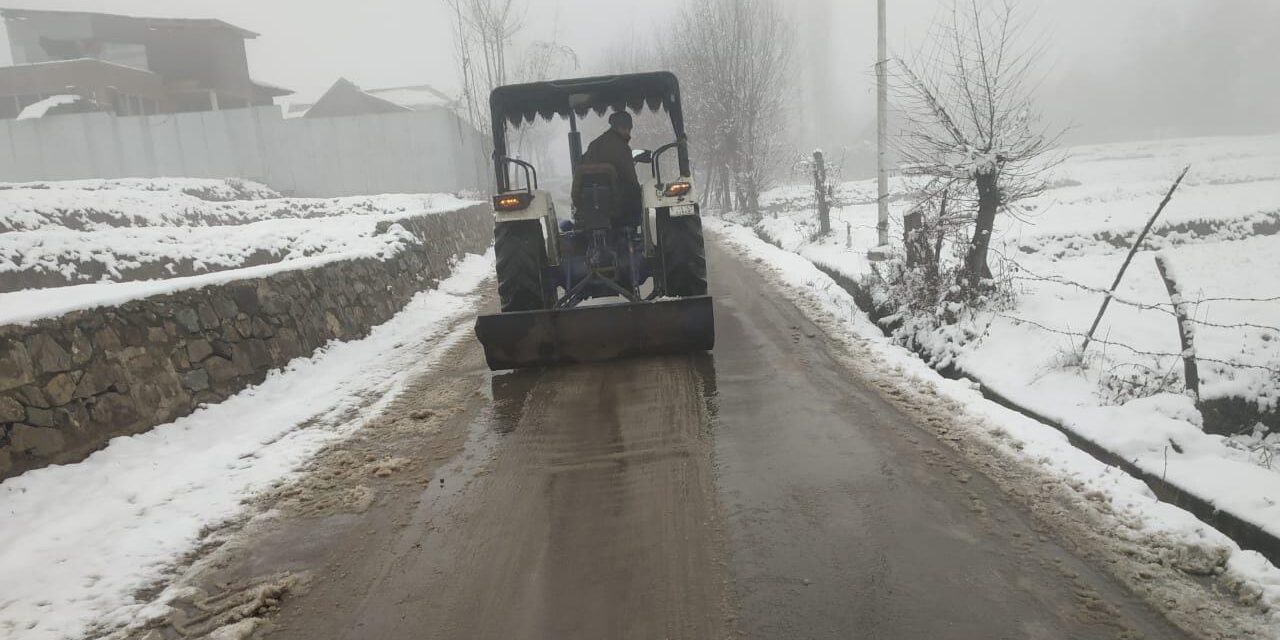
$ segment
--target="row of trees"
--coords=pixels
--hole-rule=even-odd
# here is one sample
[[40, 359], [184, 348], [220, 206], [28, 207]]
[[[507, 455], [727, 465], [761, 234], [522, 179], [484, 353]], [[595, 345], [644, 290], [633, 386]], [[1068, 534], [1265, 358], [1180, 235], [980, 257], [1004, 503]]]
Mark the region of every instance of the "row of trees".
[[[777, 0], [693, 0], [682, 7], [679, 18], [669, 23], [673, 28], [647, 48], [620, 49], [607, 57], [604, 72], [626, 72], [667, 69], [677, 72], [684, 88], [686, 124], [693, 153], [710, 206], [758, 213], [760, 195], [782, 171], [789, 155], [790, 101], [792, 93], [794, 27]], [[455, 59], [463, 88], [460, 103], [467, 119], [482, 130], [489, 130], [487, 95], [492, 89], [505, 83], [538, 81], [572, 74], [580, 69], [576, 52], [555, 40], [536, 41], [521, 50], [518, 64], [508, 65], [508, 57], [524, 22], [526, 7], [518, 0], [445, 0], [454, 17]], [[550, 128], [524, 127], [513, 138], [518, 151], [545, 166], [555, 141]]]
[[[951, 15], [935, 27], [925, 46], [910, 59], [892, 63], [896, 110], [904, 118], [894, 146], [905, 173], [915, 176], [913, 213], [918, 221], [907, 244], [920, 249], [912, 255], [933, 275], [943, 272], [944, 246], [961, 248], [960, 279], [972, 286], [991, 276], [988, 254], [995, 220], [1000, 212], [1016, 213], [1017, 202], [1043, 191], [1042, 175], [1052, 164], [1049, 154], [1057, 138], [1038, 123], [1031, 99], [1039, 48], [1027, 45], [1026, 26], [1010, 0], [954, 0]], [[793, 128], [796, 29], [780, 0], [689, 0], [652, 45], [614, 50], [604, 61], [607, 73], [670, 69], [681, 77], [689, 142], [708, 204], [714, 208], [760, 215], [760, 194], [788, 169]], [[462, 104], [468, 118], [484, 131], [488, 129], [487, 93], [498, 85], [571, 75], [579, 69], [577, 53], [555, 40], [536, 41], [521, 50], [518, 64], [508, 65], [508, 55], [524, 21], [526, 6], [519, 0], [445, 0], [454, 15], [456, 59], [463, 86]], [[555, 142], [549, 129], [524, 128], [513, 137], [519, 151], [544, 165]]]
[[683, 85], [691, 149], [703, 172], [701, 181], [712, 206], [759, 215], [760, 195], [785, 167], [791, 130], [793, 55], [795, 36], [793, 24], [774, 0], [696, 0], [686, 5], [667, 40], [660, 42], [660, 58], [680, 76]]
[[443, 0], [452, 13], [456, 64], [462, 89], [461, 104], [469, 121], [483, 132], [489, 131], [488, 95], [493, 88], [508, 83], [508, 72], [506, 58], [515, 36], [520, 31], [523, 21], [522, 7], [517, 5], [515, 0]]
[[[555, 34], [548, 40], [535, 40], [521, 49], [515, 64], [508, 65], [508, 57], [514, 47], [514, 40], [524, 26], [527, 6], [516, 0], [444, 0], [453, 18], [455, 57], [462, 93], [459, 103], [464, 116], [480, 131], [490, 131], [488, 96], [494, 88], [513, 82], [531, 82], [572, 75], [579, 69], [578, 54], [570, 47], [559, 42]], [[549, 154], [553, 133], [545, 128], [521, 128], [512, 137], [513, 148], [520, 154], [531, 158], [540, 166], [550, 165]]]

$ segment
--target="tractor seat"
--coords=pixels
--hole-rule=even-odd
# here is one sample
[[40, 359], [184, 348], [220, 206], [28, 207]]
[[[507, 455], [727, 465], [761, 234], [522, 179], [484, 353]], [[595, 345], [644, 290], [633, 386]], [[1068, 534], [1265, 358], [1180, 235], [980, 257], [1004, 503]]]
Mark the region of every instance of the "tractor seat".
[[574, 173], [573, 199], [575, 224], [577, 228], [587, 230], [612, 228], [614, 218], [620, 213], [617, 171], [613, 165], [605, 163], [579, 164]]

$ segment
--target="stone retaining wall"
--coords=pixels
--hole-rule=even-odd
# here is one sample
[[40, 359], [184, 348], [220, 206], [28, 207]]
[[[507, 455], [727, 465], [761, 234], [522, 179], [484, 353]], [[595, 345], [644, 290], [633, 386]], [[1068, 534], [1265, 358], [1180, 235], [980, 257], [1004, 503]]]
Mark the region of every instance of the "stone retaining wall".
[[483, 252], [492, 241], [492, 217], [487, 205], [448, 213], [422, 216], [396, 222], [423, 241], [388, 260], [356, 259], [128, 302], [122, 306], [81, 311], [27, 325], [0, 326], [0, 479], [43, 465], [79, 461], [114, 437], [139, 433], [191, 413], [200, 404], [219, 402], [247, 387], [261, 382], [269, 371], [312, 352], [332, 339], [349, 340], [366, 336], [371, 328], [392, 318], [417, 292], [431, 287], [450, 273], [451, 261], [462, 254]]

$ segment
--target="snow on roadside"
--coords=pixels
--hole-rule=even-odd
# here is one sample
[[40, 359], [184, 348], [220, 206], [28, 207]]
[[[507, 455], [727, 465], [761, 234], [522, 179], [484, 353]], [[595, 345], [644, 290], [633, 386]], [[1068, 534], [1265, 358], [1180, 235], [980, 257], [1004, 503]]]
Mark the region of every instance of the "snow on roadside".
[[241, 267], [251, 259], [285, 262], [320, 255], [353, 255], [400, 242], [394, 235], [378, 236], [377, 224], [438, 211], [424, 208], [405, 212], [376, 215], [343, 215], [304, 220], [286, 219], [263, 220], [240, 225], [181, 227], [143, 227], [111, 228], [85, 232], [53, 228], [30, 231], [0, 233], [0, 280], [7, 274], [57, 274], [70, 283], [80, 283], [94, 279], [91, 274], [102, 273], [102, 280], [119, 281], [128, 270], [186, 263], [195, 271], [216, 271]]
[[[1017, 301], [1010, 310], [985, 311], [959, 325], [902, 334], [939, 367], [953, 366], [1006, 398], [1066, 426], [1122, 458], [1280, 537], [1280, 435], [1250, 423], [1259, 417], [1274, 420], [1280, 398], [1280, 240], [1280, 135], [1113, 144], [1069, 149], [1070, 159], [1059, 167], [1046, 194], [1029, 202], [1029, 216], [1001, 215], [993, 248], [1014, 270]], [[833, 210], [834, 235], [814, 240], [811, 188], [789, 186], [763, 198], [781, 207], [754, 227], [761, 236], [827, 270], [857, 281], [872, 273], [865, 251], [875, 244], [873, 182], [842, 184], [855, 203]], [[1182, 278], [1181, 287], [1195, 315], [1203, 416], [1182, 394], [1181, 347], [1168, 296], [1153, 259], [1152, 248], [1161, 248]], [[1183, 166], [1194, 166], [1142, 250], [1137, 253], [1096, 335], [1100, 340], [1083, 359], [1077, 356], [1083, 332], [1089, 327], [1134, 237]], [[1213, 409], [1235, 401], [1249, 408], [1225, 419]], [[900, 221], [906, 200], [892, 202], [894, 223]], [[1244, 434], [1227, 438], [1212, 433], [1242, 427]]]
[[370, 237], [367, 242], [356, 243], [339, 253], [328, 253], [258, 266], [169, 279], [125, 282], [107, 282], [0, 293], [0, 324], [27, 324], [41, 319], [55, 317], [77, 310], [120, 305], [130, 300], [247, 279], [265, 277], [285, 271], [309, 269], [338, 261], [371, 257], [386, 260], [408, 245], [420, 242], [415, 236], [399, 225], [392, 225], [385, 233]]
[[133, 596], [163, 577], [179, 556], [193, 548], [204, 528], [226, 521], [240, 511], [242, 500], [295, 470], [324, 445], [356, 431], [369, 416], [379, 411], [409, 378], [434, 365], [450, 345], [465, 337], [470, 326], [458, 322], [473, 313], [480, 287], [492, 272], [492, 252], [462, 260], [436, 290], [419, 293], [401, 312], [360, 341], [331, 343], [311, 357], [297, 359], [259, 385], [177, 421], [134, 436], [117, 438], [83, 462], [34, 470], [0, 483], [0, 619], [0, 639], [38, 640], [81, 636], [94, 625], [110, 627], [128, 624], [145, 605]]
[[992, 444], [1008, 454], [1063, 479], [1083, 495], [1105, 496], [1113, 512], [1147, 539], [1165, 545], [1205, 550], [1206, 555], [1225, 554], [1225, 572], [1257, 597], [1258, 602], [1271, 612], [1272, 637], [1280, 637], [1280, 571], [1260, 554], [1241, 549], [1234, 541], [1181, 509], [1158, 500], [1145, 484], [1073, 447], [1061, 432], [989, 401], [968, 382], [946, 379], [909, 351], [892, 343], [858, 308], [851, 295], [804, 257], [761, 240], [752, 229], [707, 217], [705, 227], [734, 250], [780, 281], [787, 296], [807, 315], [868, 350], [876, 360], [865, 363], [873, 375], [891, 376], [899, 386], [928, 389], [940, 398], [957, 403]]
[[[0, 232], [58, 229], [89, 231], [125, 227], [180, 227], [236, 225], [265, 220], [292, 218], [302, 220], [343, 215], [401, 213], [425, 210], [458, 209], [473, 203], [448, 194], [392, 194], [319, 199], [315, 198], [276, 198], [218, 201], [180, 190], [113, 187], [86, 189], [35, 187], [18, 184], [0, 188]], [[200, 185], [192, 185], [188, 190], [196, 189]]]
[[207, 201], [218, 202], [271, 199], [282, 198], [281, 194], [262, 184], [249, 180], [237, 178], [214, 179], [210, 178], [122, 178], [104, 179], [91, 179], [6, 183], [0, 182], [0, 191], [15, 190], [113, 191], [118, 190], [147, 191], [163, 191], [188, 194]]

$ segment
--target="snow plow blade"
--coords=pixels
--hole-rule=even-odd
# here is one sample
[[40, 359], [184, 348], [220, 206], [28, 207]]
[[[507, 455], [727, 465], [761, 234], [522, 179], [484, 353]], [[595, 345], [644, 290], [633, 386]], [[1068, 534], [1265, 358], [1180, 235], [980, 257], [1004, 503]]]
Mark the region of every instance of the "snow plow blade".
[[492, 371], [600, 361], [636, 356], [676, 354], [712, 350], [715, 340], [712, 299], [708, 296], [657, 301], [497, 314], [477, 317], [476, 334], [484, 349], [487, 362]]

